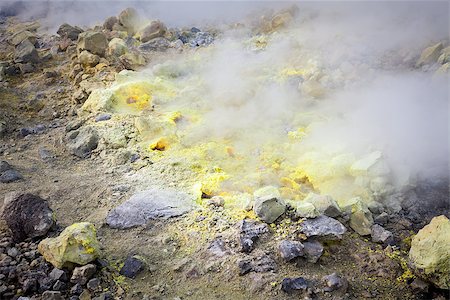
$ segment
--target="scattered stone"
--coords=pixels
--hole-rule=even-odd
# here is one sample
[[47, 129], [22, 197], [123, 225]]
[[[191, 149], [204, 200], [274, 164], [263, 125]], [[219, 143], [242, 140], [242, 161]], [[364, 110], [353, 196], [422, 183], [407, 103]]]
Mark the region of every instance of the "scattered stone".
[[249, 220], [245, 219], [239, 223], [240, 234], [239, 239], [241, 247], [241, 251], [246, 253], [250, 253], [254, 248], [254, 244], [260, 237], [262, 235], [268, 232], [268, 228], [267, 225], [253, 220]]
[[72, 131], [67, 135], [68, 139], [67, 148], [69, 149], [70, 153], [76, 156], [81, 158], [85, 158], [89, 157], [92, 151], [98, 147], [99, 137], [97, 131], [93, 127], [87, 126], [82, 128], [78, 131], [76, 135]]
[[23, 179], [22, 175], [17, 171], [13, 169], [9, 169], [11, 170], [7, 170], [1, 173], [0, 178], [0, 182], [3, 183], [9, 183]]
[[371, 228], [373, 224], [373, 219], [372, 214], [366, 205], [361, 201], [359, 201], [352, 206], [352, 210], [349, 224], [352, 229], [360, 235], [362, 236], [371, 235]]
[[225, 202], [224, 198], [220, 196], [213, 196], [213, 197], [207, 200], [206, 202], [208, 206], [211, 205], [217, 207], [223, 207]]
[[335, 200], [330, 196], [326, 195], [321, 195], [313, 193], [309, 193], [307, 197], [306, 197], [304, 201], [313, 204], [319, 214], [323, 214], [330, 217], [337, 217], [341, 215], [341, 211]]
[[3, 217], [12, 233], [14, 240], [18, 241], [22, 241], [28, 238], [32, 238], [44, 236], [53, 225], [54, 223], [52, 210], [48, 207], [48, 202], [38, 196], [30, 194], [22, 194], [5, 204], [3, 213]]
[[13, 167], [6, 161], [0, 161], [0, 173], [5, 172], [5, 171], [13, 169]]
[[56, 268], [55, 268], [50, 272], [49, 276], [53, 281], [57, 281], [58, 280], [63, 281], [67, 281], [68, 277], [66, 272], [63, 270]]
[[374, 223], [381, 225], [384, 225], [388, 223], [389, 219], [389, 215], [385, 212], [382, 213], [378, 215], [378, 216], [374, 218]]
[[39, 148], [38, 152], [39, 156], [43, 161], [47, 161], [52, 159], [55, 158], [55, 155], [50, 151], [44, 148]]
[[97, 278], [93, 278], [89, 280], [87, 284], [87, 287], [90, 291], [95, 292], [101, 291], [100, 280]]
[[376, 243], [389, 244], [393, 242], [393, 233], [385, 229], [381, 226], [377, 224], [372, 225], [371, 233], [372, 241]]
[[424, 65], [436, 63], [438, 59], [443, 48], [443, 47], [442, 43], [438, 43], [434, 45], [423, 50], [419, 59], [415, 65], [419, 67]]
[[70, 282], [76, 284], [84, 285], [92, 278], [95, 273], [97, 269], [95, 265], [93, 264], [87, 264], [87, 265], [75, 268], [70, 279]]
[[90, 53], [89, 51], [83, 50], [78, 55], [79, 62], [85, 67], [93, 67], [100, 63], [100, 57], [97, 55]]
[[89, 291], [89, 290], [86, 289], [80, 294], [79, 299], [80, 300], [91, 300], [91, 295]]
[[92, 31], [88, 31], [80, 34], [78, 38], [77, 49], [80, 54], [84, 49], [92, 53], [103, 57], [108, 46], [108, 42], [106, 37], [103, 33]]
[[73, 41], [77, 40], [79, 36], [79, 34], [83, 32], [83, 30], [82, 29], [78, 27], [74, 27], [66, 23], [65, 23], [61, 25], [57, 31], [57, 33], [60, 37], [65, 38], [67, 38]]
[[13, 247], [9, 249], [8, 249], [7, 253], [10, 257], [15, 258], [19, 253], [20, 252], [16, 249], [18, 248]]
[[423, 293], [428, 293], [429, 288], [429, 284], [419, 278], [415, 278], [411, 284], [410, 285], [413, 290], [416, 291]]
[[39, 61], [39, 56], [37, 51], [32, 43], [28, 40], [24, 40], [16, 47], [14, 61], [17, 63], [38, 63]]
[[317, 237], [326, 240], [342, 240], [342, 235], [346, 232], [346, 228], [338, 221], [332, 218], [322, 215], [318, 217], [313, 219], [308, 219], [301, 223], [302, 228], [302, 232], [308, 237]]
[[39, 252], [43, 255], [45, 259], [58, 269], [68, 265], [75, 264], [84, 265], [94, 260], [98, 257], [100, 252], [99, 245], [97, 240], [95, 227], [91, 223], [85, 222], [75, 223], [66, 228], [58, 237], [45, 239], [39, 243], [38, 248]]
[[282, 258], [286, 261], [290, 261], [298, 257], [300, 257], [304, 255], [304, 247], [302, 243], [297, 241], [295, 241], [283, 240], [279, 245], [279, 251]]
[[98, 122], [109, 120], [111, 119], [111, 114], [105, 113], [103, 114], [99, 114], [101, 115], [96, 116], [95, 121]]
[[319, 259], [323, 253], [324, 247], [323, 249], [323, 245], [320, 242], [313, 240], [309, 241], [307, 241], [303, 242], [305, 256], [308, 262], [312, 263], [316, 263]]
[[142, 43], [145, 43], [153, 39], [157, 38], [162, 37], [166, 34], [167, 30], [166, 26], [161, 22], [161, 21], [157, 20], [156, 21], [152, 21], [151, 23], [140, 30], [138, 34]]
[[114, 38], [109, 42], [108, 47], [108, 53], [109, 55], [120, 56], [128, 52], [128, 48], [124, 40], [123, 40], [119, 38]]
[[143, 52], [156, 51], [163, 51], [167, 50], [170, 46], [170, 42], [166, 39], [162, 37], [158, 37], [160, 38], [155, 38], [145, 43], [142, 43], [138, 48], [139, 50]]
[[450, 289], [450, 246], [450, 221], [446, 216], [442, 215], [432, 219], [430, 223], [423, 228], [417, 233], [412, 240], [409, 256], [410, 263], [417, 275], [431, 282], [441, 289]]
[[284, 213], [286, 209], [286, 205], [282, 199], [280, 194], [277, 188], [272, 186], [268, 186], [258, 190], [254, 192], [255, 201], [253, 210], [258, 217], [263, 221], [267, 223], [272, 223], [277, 219]]
[[448, 46], [441, 51], [441, 55], [439, 56], [438, 63], [443, 65], [449, 63], [450, 61], [450, 46]]
[[138, 258], [134, 256], [129, 256], [125, 261], [123, 267], [121, 268], [119, 273], [124, 276], [130, 278], [135, 278], [144, 268], [144, 262], [142, 261]]
[[246, 274], [252, 271], [258, 273], [262, 273], [266, 272], [275, 271], [277, 270], [277, 265], [275, 261], [269, 256], [267, 255], [263, 255], [263, 256], [250, 259], [243, 259], [238, 261], [239, 273], [241, 276]]
[[41, 299], [44, 300], [64, 300], [63, 296], [62, 296], [61, 292], [57, 291], [45, 291], [42, 295]]
[[327, 292], [331, 292], [339, 290], [340, 292], [344, 293], [347, 291], [348, 287], [348, 282], [345, 278], [340, 276], [336, 273], [331, 274], [323, 277], [322, 280], [323, 281], [325, 286], [324, 291]]
[[285, 278], [282, 280], [281, 289], [285, 292], [289, 294], [290, 294], [301, 291], [306, 291], [308, 287], [308, 283], [305, 278], [301, 277], [296, 277], [298, 278]]

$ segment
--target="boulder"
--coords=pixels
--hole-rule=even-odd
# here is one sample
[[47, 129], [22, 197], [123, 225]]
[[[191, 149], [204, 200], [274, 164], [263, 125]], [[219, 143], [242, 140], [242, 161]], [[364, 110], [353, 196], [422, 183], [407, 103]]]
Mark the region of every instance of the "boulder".
[[304, 242], [303, 242], [305, 257], [308, 262], [315, 263], [317, 262], [323, 253], [324, 248], [322, 244], [318, 241], [314, 240], [309, 240]]
[[155, 38], [162, 37], [166, 34], [167, 30], [166, 26], [161, 22], [161, 21], [157, 20], [156, 21], [152, 21], [151, 23], [139, 30], [138, 35], [142, 43], [145, 43]]
[[119, 23], [119, 21], [117, 17], [115, 16], [111, 16], [106, 19], [103, 24], [103, 28], [107, 30], [112, 31], [114, 27], [114, 25]]
[[17, 63], [38, 63], [39, 61], [39, 56], [37, 50], [36, 50], [34, 45], [27, 39], [25, 39], [16, 47], [14, 61]]
[[433, 283], [438, 287], [442, 289], [450, 289], [450, 221], [446, 216], [442, 215], [432, 219], [430, 223], [420, 230], [412, 240], [409, 256], [410, 264], [417, 275]]
[[98, 147], [99, 136], [96, 130], [91, 127], [87, 126], [83, 127], [79, 130], [69, 132], [67, 135], [68, 138], [67, 147], [70, 153], [78, 157], [83, 158], [89, 157], [92, 151]]
[[64, 229], [58, 237], [45, 239], [39, 243], [38, 250], [48, 262], [57, 268], [69, 267], [74, 264], [85, 265], [99, 257], [100, 253], [99, 245], [96, 234], [96, 230], [93, 224], [86, 222], [82, 222], [80, 223], [75, 223]]
[[119, 38], [114, 38], [109, 42], [108, 47], [108, 53], [109, 55], [120, 56], [128, 52], [128, 48], [124, 40]]
[[0, 174], [0, 182], [3, 183], [9, 183], [23, 179], [22, 175], [16, 170], [14, 169], [8, 169], [10, 170], [6, 170]]
[[374, 222], [373, 219], [372, 214], [366, 205], [361, 201], [359, 201], [352, 206], [352, 210], [349, 224], [351, 228], [361, 236], [370, 235], [372, 226]]
[[441, 54], [441, 49], [442, 51], [443, 47], [442, 43], [438, 43], [425, 49], [422, 51], [421, 55], [416, 64], [419, 67], [424, 65], [436, 63], [439, 58]]
[[29, 238], [34, 238], [44, 236], [54, 224], [53, 213], [48, 204], [47, 201], [35, 195], [29, 194], [21, 194], [6, 203], [3, 212], [3, 217], [11, 231], [14, 239], [19, 242]]
[[338, 205], [334, 199], [330, 196], [326, 195], [321, 195], [313, 193], [309, 193], [307, 197], [303, 200], [312, 204], [313, 204], [319, 214], [323, 214], [330, 217], [337, 217], [341, 215], [341, 211]]
[[348, 287], [348, 283], [347, 279], [341, 276], [340, 277], [337, 273], [333, 273], [331, 274], [323, 277], [322, 280], [325, 286], [323, 290], [326, 292], [340, 291], [338, 292], [344, 293], [347, 291]]
[[301, 218], [314, 218], [320, 215], [320, 214], [312, 203], [304, 201], [294, 201], [296, 202], [291, 202], [290, 205], [294, 207], [296, 211], [297, 216]]
[[343, 224], [336, 220], [326, 216], [322, 215], [318, 217], [313, 219], [307, 219], [301, 223], [302, 228], [301, 231], [308, 237], [315, 237], [320, 238], [324, 240], [341, 240], [343, 234], [347, 231]]
[[374, 224], [371, 229], [371, 235], [372, 241], [376, 243], [389, 244], [393, 242], [393, 233], [385, 229], [381, 226], [377, 224]]
[[195, 200], [193, 196], [176, 190], [170, 189], [165, 190], [159, 189], [149, 189], [137, 193], [133, 195], [126, 201], [109, 212], [106, 219], [106, 223], [113, 228], [125, 229], [146, 224], [149, 220], [156, 219], [166, 219], [182, 215], [193, 209], [193, 207]]
[[26, 30], [23, 30], [13, 35], [9, 41], [13, 46], [15, 46], [19, 45], [22, 41], [27, 40], [33, 45], [35, 45], [37, 40], [36, 34]]
[[281, 287], [282, 290], [287, 293], [290, 294], [298, 292], [305, 291], [308, 289], [309, 285], [306, 279], [302, 277], [298, 277], [296, 278], [285, 278], [282, 280]]
[[304, 247], [302, 243], [297, 241], [294, 241], [284, 240], [279, 244], [279, 248], [280, 256], [286, 261], [290, 261], [298, 257], [300, 257], [304, 255]]
[[277, 188], [272, 186], [267, 186], [254, 192], [255, 201], [253, 210], [258, 217], [263, 221], [267, 223], [272, 223], [277, 219], [284, 213], [286, 209], [286, 205], [282, 199], [280, 194]]
[[141, 44], [138, 48], [139, 50], [143, 52], [156, 51], [163, 51], [167, 50], [170, 46], [170, 42], [165, 38], [161, 37], [157, 38], [155, 38], [145, 43]]
[[93, 67], [97, 65], [100, 61], [100, 57], [97, 55], [93, 54], [86, 50], [84, 50], [78, 54], [78, 59], [81, 64], [85, 67]]
[[103, 57], [108, 46], [108, 42], [106, 37], [103, 33], [99, 32], [91, 31], [87, 31], [79, 34], [77, 45], [77, 50], [79, 53], [86, 50], [92, 53]]
[[66, 23], [64, 23], [58, 28], [57, 33], [60, 37], [65, 38], [67, 38], [73, 41], [77, 40], [79, 36], [83, 31], [82, 29], [78, 27], [74, 27]]
[[138, 28], [140, 20], [138, 13], [134, 8], [127, 8], [121, 12], [120, 13], [118, 17], [119, 22], [125, 29], [129, 35], [133, 35], [136, 33], [136, 29]]

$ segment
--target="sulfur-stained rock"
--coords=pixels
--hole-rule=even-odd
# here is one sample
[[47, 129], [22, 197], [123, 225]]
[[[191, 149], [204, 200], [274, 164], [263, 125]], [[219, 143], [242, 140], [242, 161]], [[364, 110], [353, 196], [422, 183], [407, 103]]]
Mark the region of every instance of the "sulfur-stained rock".
[[67, 38], [73, 41], [77, 40], [80, 33], [84, 32], [83, 31], [81, 28], [72, 26], [66, 23], [65, 23], [61, 25], [57, 31], [57, 34], [63, 38]]
[[37, 51], [32, 43], [27, 39], [25, 39], [16, 47], [14, 61], [18, 63], [38, 63], [39, 61], [39, 56]]
[[420, 230], [412, 240], [409, 256], [410, 264], [418, 275], [432, 282], [438, 287], [442, 289], [450, 289], [450, 221], [446, 216], [442, 215], [432, 219], [430, 223]]
[[129, 35], [133, 35], [135, 34], [140, 22], [138, 12], [133, 8], [127, 8], [121, 12], [120, 13], [118, 17], [119, 22], [126, 30]]
[[371, 228], [373, 224], [373, 219], [372, 214], [368, 208], [363, 202], [359, 201], [352, 206], [352, 210], [350, 220], [350, 227], [361, 236], [370, 235], [371, 233]]
[[100, 249], [96, 234], [96, 230], [93, 224], [86, 222], [72, 224], [64, 230], [58, 237], [45, 239], [39, 243], [38, 250], [50, 264], [57, 268], [61, 268], [69, 266], [73, 264], [84, 265], [98, 258], [100, 254]]
[[443, 47], [442, 43], [438, 43], [428, 48], [427, 48], [422, 52], [420, 57], [416, 64], [419, 67], [427, 64], [431, 64], [436, 63], [438, 59], [443, 48]]
[[91, 31], [87, 31], [82, 33], [78, 35], [77, 50], [79, 53], [86, 50], [92, 53], [103, 57], [108, 46], [108, 42], [105, 35], [100, 32]]
[[93, 67], [97, 65], [100, 61], [100, 57], [97, 55], [93, 54], [88, 51], [85, 50], [78, 54], [78, 56], [79, 62], [85, 67]]
[[108, 47], [108, 53], [109, 55], [120, 56], [128, 52], [128, 48], [124, 40], [119, 38], [114, 38], [109, 42]]
[[263, 221], [267, 223], [272, 223], [277, 219], [284, 213], [286, 209], [286, 205], [282, 199], [280, 194], [277, 188], [272, 186], [267, 186], [254, 192], [255, 203], [253, 208], [256, 215]]
[[320, 195], [313, 193], [309, 193], [307, 197], [303, 200], [312, 204], [313, 204], [319, 214], [323, 214], [330, 217], [336, 217], [341, 215], [341, 211], [335, 200], [330, 196], [328, 195]]
[[440, 55], [438, 59], [438, 63], [441, 64], [445, 64], [450, 62], [450, 45], [442, 50]]
[[302, 218], [314, 218], [320, 215], [320, 214], [312, 203], [304, 201], [296, 201], [294, 202], [290, 202], [290, 205], [294, 207], [298, 216]]
[[13, 46], [15, 46], [19, 45], [22, 41], [27, 40], [31, 42], [31, 44], [35, 45], [37, 40], [36, 34], [26, 30], [23, 30], [13, 35], [9, 41]]
[[291, 14], [288, 12], [284, 12], [276, 15], [272, 18], [271, 23], [272, 30], [276, 30], [286, 26], [287, 25], [291, 22], [293, 18]]
[[162, 37], [166, 34], [167, 30], [166, 26], [160, 21], [158, 20], [154, 20], [156, 21], [153, 21], [148, 25], [139, 30], [138, 35], [142, 43], [145, 43], [155, 38]]

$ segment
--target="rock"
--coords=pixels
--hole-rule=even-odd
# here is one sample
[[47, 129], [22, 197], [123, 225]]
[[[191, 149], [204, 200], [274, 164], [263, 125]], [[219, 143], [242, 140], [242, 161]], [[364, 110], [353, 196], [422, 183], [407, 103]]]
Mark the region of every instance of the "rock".
[[73, 41], [77, 40], [79, 36], [83, 31], [82, 29], [78, 27], [74, 27], [66, 23], [65, 23], [61, 25], [57, 31], [57, 33], [60, 37], [65, 38], [67, 38]]
[[61, 292], [57, 291], [45, 291], [42, 295], [41, 300], [64, 300], [63, 296], [62, 296]]
[[130, 278], [135, 278], [144, 268], [144, 262], [142, 261], [138, 258], [134, 256], [129, 256], [125, 261], [123, 267], [121, 268], [119, 273], [124, 276]]
[[411, 284], [410, 285], [413, 290], [417, 292], [426, 293], [428, 293], [429, 288], [429, 284], [419, 278], [415, 278]]
[[66, 272], [63, 270], [56, 268], [55, 268], [49, 273], [49, 277], [54, 281], [60, 280], [61, 281], [67, 281], [68, 277]]
[[20, 252], [16, 249], [18, 248], [13, 247], [9, 249], [8, 249], [7, 253], [10, 257], [15, 258], [19, 253]]
[[120, 13], [118, 17], [119, 22], [126, 30], [129, 35], [134, 35], [138, 26], [140, 21], [139, 18], [138, 12], [133, 8], [127, 8], [121, 12]]
[[385, 212], [382, 213], [378, 215], [378, 216], [374, 218], [374, 223], [381, 225], [386, 225], [389, 220], [389, 215]]
[[373, 219], [372, 214], [366, 205], [361, 201], [359, 201], [352, 206], [352, 210], [349, 224], [351, 228], [361, 236], [370, 235], [371, 233], [371, 228], [373, 224]]
[[312, 203], [304, 201], [294, 201], [296, 202], [291, 202], [290, 205], [294, 207], [296, 212], [296, 215], [301, 218], [314, 218], [320, 215], [320, 214]]
[[103, 57], [108, 46], [108, 42], [106, 37], [103, 33], [99, 32], [92, 31], [88, 31], [80, 34], [78, 38], [77, 46], [77, 50], [79, 53], [86, 50], [92, 53]]
[[1, 173], [0, 178], [0, 182], [3, 183], [9, 183], [23, 179], [22, 175], [17, 171], [13, 169], [9, 170], [7, 170]]
[[5, 205], [3, 213], [3, 218], [10, 229], [12, 233], [14, 240], [18, 241], [22, 241], [28, 238], [34, 238], [46, 235], [47, 231], [54, 225], [53, 212], [49, 207], [47, 201], [46, 201], [38, 196], [30, 194], [20, 194], [11, 201], [10, 201]]
[[210, 33], [206, 32], [197, 32], [191, 40], [190, 38], [189, 45], [192, 47], [207, 46], [211, 44], [214, 40], [214, 38]]
[[87, 265], [75, 268], [70, 279], [70, 283], [84, 285], [89, 281], [87, 280], [91, 279], [96, 272], [97, 270], [96, 266], [93, 264], [87, 264]]
[[315, 263], [317, 262], [323, 253], [324, 248], [320, 242], [313, 240], [309, 241], [307, 241], [303, 242], [305, 257], [306, 258], [308, 262]]
[[57, 280], [54, 284], [52, 288], [53, 290], [58, 291], [64, 290], [66, 288], [66, 284], [63, 282], [59, 280]]
[[141, 44], [138, 48], [139, 50], [143, 52], [156, 51], [163, 51], [167, 50], [170, 46], [170, 42], [166, 39], [162, 37], [158, 37], [160, 38], [155, 38], [145, 43]]
[[441, 54], [438, 59], [438, 63], [443, 65], [449, 63], [450, 61], [450, 46], [449, 46], [445, 48], [441, 51]]
[[316, 237], [320, 238], [324, 240], [342, 240], [342, 235], [346, 232], [346, 228], [338, 221], [332, 218], [322, 215], [318, 217], [313, 219], [308, 219], [301, 223], [302, 228], [302, 232], [308, 237]]
[[381, 226], [377, 224], [374, 224], [371, 229], [371, 233], [372, 241], [376, 243], [389, 244], [393, 242], [393, 233], [385, 229]]
[[304, 247], [302, 243], [297, 241], [295, 241], [283, 240], [279, 245], [279, 251], [282, 258], [286, 261], [290, 261], [298, 257], [300, 257], [304, 255]]
[[213, 196], [212, 198], [208, 199], [206, 203], [207, 205], [211, 205], [217, 207], [223, 207], [225, 202], [224, 198], [220, 196]]
[[230, 252], [227, 248], [225, 243], [222, 239], [218, 238], [217, 238], [207, 247], [208, 251], [213, 255], [217, 257], [223, 257], [230, 254]]
[[145, 59], [140, 53], [136, 52], [128, 52], [121, 56], [120, 55], [120, 60], [123, 65], [128, 69], [134, 70], [140, 66], [142, 66], [146, 64], [146, 60]]
[[95, 227], [91, 223], [85, 222], [75, 223], [64, 229], [64, 230], [58, 237], [45, 239], [39, 243], [38, 248], [39, 252], [43, 255], [45, 259], [55, 267], [60, 268], [74, 264], [84, 265], [96, 259], [100, 255], [99, 244], [97, 240]]
[[0, 161], [0, 173], [2, 173], [8, 170], [10, 170], [14, 168], [6, 161]]
[[441, 289], [450, 289], [450, 221], [446, 216], [442, 215], [432, 219], [430, 223], [420, 230], [412, 240], [409, 256], [410, 264], [417, 275], [431, 282]]
[[9, 41], [13, 46], [15, 46], [19, 45], [22, 41], [27, 40], [33, 45], [37, 45], [36, 44], [37, 39], [36, 34], [26, 30], [23, 30], [13, 35]]
[[423, 50], [420, 57], [417, 62], [415, 66], [419, 67], [424, 65], [436, 63], [440, 55], [441, 51], [443, 47], [442, 43], [438, 43], [434, 45]]
[[260, 223], [256, 221], [244, 219], [239, 224], [240, 233], [239, 239], [241, 247], [241, 252], [249, 253], [253, 250], [254, 246], [254, 242], [258, 240], [260, 236], [268, 232], [268, 228], [266, 224]]
[[341, 211], [335, 200], [330, 196], [326, 195], [320, 195], [312, 193], [309, 193], [307, 197], [303, 200], [312, 204], [313, 204], [319, 214], [323, 214], [330, 217], [337, 217], [341, 215]]
[[308, 282], [302, 277], [299, 277], [295, 278], [285, 278], [282, 280], [281, 287], [282, 290], [287, 293], [290, 294], [301, 291], [306, 291], [308, 287]]
[[81, 51], [78, 55], [79, 62], [85, 67], [93, 67], [97, 65], [100, 61], [100, 57], [97, 55], [93, 54], [88, 51], [84, 50], [85, 51]]
[[263, 221], [267, 223], [272, 223], [277, 219], [285, 212], [286, 206], [284, 202], [281, 198], [280, 194], [277, 188], [272, 186], [268, 186], [258, 190], [254, 192], [255, 201], [253, 210], [258, 217]]
[[309, 80], [307, 81], [301, 82], [298, 87], [299, 91], [304, 95], [308, 96], [312, 98], [317, 99], [324, 97], [326, 93], [326, 91], [322, 84], [314, 80]]
[[162, 37], [166, 34], [167, 30], [166, 26], [160, 21], [156, 20], [157, 21], [153, 21], [148, 25], [142, 28], [138, 33], [141, 42], [144, 43], [156, 38]]
[[103, 28], [107, 30], [112, 31], [115, 24], [118, 24], [119, 22], [118, 18], [116, 16], [112, 16], [110, 17], [109, 17], [104, 21]]
[[17, 63], [38, 63], [39, 61], [39, 56], [37, 51], [32, 43], [28, 40], [24, 40], [16, 47], [15, 52], [14, 61]]
[[102, 113], [104, 114], [101, 114], [95, 117], [95, 122], [99, 122], [109, 120], [111, 119], [111, 114], [106, 113]]
[[78, 283], [76, 284], [70, 289], [70, 293], [73, 295], [79, 295], [83, 292], [83, 288], [81, 284]]
[[109, 42], [108, 47], [108, 53], [109, 55], [120, 56], [128, 52], [128, 48], [124, 40], [123, 40], [119, 38], [114, 38]]
[[87, 286], [88, 289], [93, 292], [101, 291], [100, 280], [97, 278], [93, 278], [88, 281]]
[[136, 193], [131, 198], [109, 212], [106, 219], [107, 224], [113, 228], [123, 229], [137, 226], [144, 225], [150, 220], [155, 219], [165, 219], [182, 215], [189, 211], [193, 208], [194, 201], [194, 197], [185, 193], [170, 189], [165, 190], [159, 189], [150, 189]]
[[267, 255], [263, 255], [263, 256], [250, 259], [246, 259], [240, 260], [238, 261], [239, 275], [244, 275], [252, 271], [254, 272], [261, 273], [273, 271], [276, 271], [277, 267], [276, 263], [271, 257]]
[[325, 286], [324, 291], [327, 292], [332, 292], [338, 290], [343, 293], [347, 292], [348, 286], [348, 282], [345, 278], [340, 276], [336, 273], [331, 274], [323, 277], [322, 280], [323, 281]]
[[80, 299], [78, 300], [91, 300], [91, 296], [92, 297], [89, 291], [89, 290], [86, 289], [84, 290], [83, 291], [78, 298]]
[[51, 151], [44, 148], [39, 148], [38, 153], [40, 158], [44, 161], [48, 161], [54, 158], [55, 158], [55, 156]]
[[97, 148], [98, 144], [99, 138], [97, 131], [92, 127], [87, 126], [82, 128], [78, 131], [73, 131], [68, 134], [68, 138], [67, 147], [70, 153], [78, 157], [83, 158], [89, 157], [92, 151]]

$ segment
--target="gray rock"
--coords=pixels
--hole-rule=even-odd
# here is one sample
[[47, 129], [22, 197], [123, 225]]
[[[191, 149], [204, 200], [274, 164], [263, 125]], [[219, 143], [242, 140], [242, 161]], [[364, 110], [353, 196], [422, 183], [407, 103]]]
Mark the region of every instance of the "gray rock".
[[289, 294], [296, 293], [296, 292], [305, 291], [308, 289], [309, 285], [306, 279], [302, 277], [298, 277], [296, 278], [285, 278], [282, 280], [281, 289], [285, 292]]
[[82, 29], [78, 27], [74, 27], [66, 23], [65, 23], [61, 25], [57, 31], [57, 34], [63, 38], [67, 38], [73, 41], [77, 40], [79, 36], [79, 34], [83, 32], [83, 30]]
[[16, 249], [18, 248], [13, 247], [9, 249], [8, 249], [7, 253], [10, 257], [15, 258], [19, 253], [20, 252]]
[[68, 139], [67, 147], [72, 154], [81, 158], [85, 158], [89, 156], [93, 150], [97, 148], [99, 139], [99, 136], [97, 132], [94, 128], [87, 126], [89, 127], [84, 127], [79, 130], [76, 135], [72, 131], [68, 135], [69, 141]]
[[156, 38], [163, 37], [167, 31], [166, 27], [161, 21], [157, 20], [153, 21], [148, 25], [143, 28], [139, 31], [140, 40], [143, 44], [151, 40]]
[[78, 284], [83, 285], [87, 283], [89, 279], [91, 279], [95, 273], [97, 269], [95, 265], [93, 264], [89, 264], [80, 267], [76, 267], [73, 272], [71, 277], [70, 282], [75, 284], [80, 283]]
[[185, 193], [175, 190], [150, 189], [134, 194], [131, 198], [109, 212], [106, 219], [107, 224], [113, 228], [125, 229], [146, 224], [149, 220], [156, 219], [165, 219], [182, 215], [193, 209], [194, 203], [194, 197]]
[[189, 45], [192, 47], [207, 46], [211, 44], [214, 40], [214, 38], [210, 33], [206, 32], [196, 32], [194, 36], [189, 42]]
[[218, 238], [217, 238], [207, 247], [208, 251], [213, 255], [217, 257], [223, 257], [230, 254], [230, 252], [227, 248], [225, 243], [222, 239]]
[[330, 196], [328, 195], [322, 195], [311, 193], [305, 198], [304, 202], [305, 201], [308, 202], [314, 205], [314, 206], [319, 213], [331, 217], [337, 217], [341, 215], [341, 211], [335, 200]]
[[317, 237], [324, 240], [338, 240], [342, 239], [342, 235], [346, 232], [346, 227], [338, 221], [332, 218], [322, 215], [318, 217], [313, 219], [307, 219], [301, 224], [302, 228], [302, 232], [308, 237]]
[[59, 280], [57, 280], [54, 284], [52, 288], [55, 291], [61, 291], [65, 289], [66, 287], [66, 283], [63, 282]]
[[24, 40], [16, 47], [15, 51], [15, 55], [14, 60], [17, 63], [38, 63], [39, 61], [39, 56], [37, 50], [36, 50], [34, 45], [28, 40]]
[[78, 283], [76, 284], [70, 289], [70, 293], [73, 295], [79, 295], [83, 292], [83, 288], [81, 284]]
[[239, 225], [240, 232], [239, 233], [239, 240], [242, 252], [249, 253], [253, 250], [255, 242], [264, 234], [268, 232], [268, 227], [266, 224], [258, 222], [253, 220], [249, 220], [245, 219], [240, 222]]
[[93, 278], [88, 281], [87, 286], [88, 289], [93, 292], [101, 291], [100, 280], [97, 278]]
[[96, 116], [95, 121], [98, 122], [109, 120], [111, 119], [111, 114], [105, 113], [103, 114], [99, 114], [101, 115]]
[[93, 67], [97, 65], [100, 61], [100, 57], [97, 55], [93, 54], [86, 50], [82, 50], [78, 55], [78, 59], [81, 64], [86, 67]]
[[427, 64], [431, 64], [436, 63], [438, 59], [443, 48], [443, 44], [442, 43], [438, 43], [434, 45], [423, 50], [419, 59], [415, 65], [419, 67]]
[[223, 197], [219, 196], [213, 196], [213, 197], [209, 199], [206, 201], [207, 205], [213, 206], [216, 207], [223, 207], [225, 203], [225, 201]]
[[5, 172], [5, 171], [13, 169], [13, 167], [6, 161], [0, 161], [0, 173]]
[[62, 296], [61, 292], [57, 291], [45, 291], [42, 295], [41, 300], [64, 300], [63, 296]]
[[324, 291], [327, 292], [332, 292], [338, 290], [343, 293], [347, 292], [348, 286], [348, 282], [345, 278], [340, 276], [336, 273], [331, 274], [323, 277], [322, 280], [323, 281], [325, 286]]
[[279, 251], [282, 258], [287, 261], [290, 261], [298, 257], [300, 257], [304, 255], [304, 247], [302, 243], [297, 241], [295, 241], [283, 240], [279, 245]]
[[163, 51], [167, 50], [170, 46], [170, 42], [166, 39], [162, 37], [158, 37], [151, 40], [145, 43], [142, 43], [138, 48], [139, 50], [143, 52], [156, 51]]
[[124, 276], [130, 278], [135, 278], [144, 268], [144, 262], [139, 259], [139, 258], [132, 256], [131, 256], [126, 259], [122, 268], [121, 268], [119, 273]]
[[63, 281], [67, 281], [68, 277], [66, 272], [63, 270], [56, 268], [55, 268], [50, 272], [49, 276], [53, 281], [57, 281], [58, 280]]
[[139, 15], [137, 11], [133, 8], [127, 8], [121, 12], [120, 13], [118, 17], [119, 22], [126, 30], [129, 35], [133, 35], [136, 33], [136, 29], [138, 26], [140, 20], [139, 19]]
[[103, 57], [108, 46], [108, 42], [106, 36], [100, 32], [90, 31], [79, 34], [77, 45], [77, 49], [80, 54], [84, 49], [92, 53]]
[[385, 229], [381, 226], [377, 224], [374, 224], [371, 229], [371, 233], [372, 241], [376, 243], [389, 244], [393, 242], [393, 233]]
[[272, 223], [277, 219], [284, 213], [286, 209], [286, 205], [279, 194], [278, 189], [272, 186], [268, 186], [255, 191], [254, 195], [255, 201], [253, 210], [258, 217], [263, 221], [267, 223]]
[[15, 240], [18, 241], [22, 241], [28, 238], [32, 238], [44, 236], [53, 225], [54, 223], [52, 210], [49, 207], [47, 201], [37, 196], [30, 194], [21, 194], [11, 201], [10, 201], [4, 206], [3, 217], [11, 231]]
[[269, 256], [267, 255], [263, 255], [263, 256], [250, 259], [243, 259], [238, 261], [239, 275], [244, 275], [252, 271], [258, 273], [262, 273], [266, 272], [275, 271], [277, 270], [277, 265], [275, 261]]
[[352, 229], [360, 235], [363, 236], [371, 234], [371, 228], [373, 224], [373, 219], [372, 214], [366, 205], [362, 202], [358, 202], [352, 206], [352, 211], [349, 224]]
[[303, 242], [305, 256], [308, 262], [315, 263], [317, 262], [323, 253], [324, 247], [323, 249], [323, 245], [320, 242], [313, 240], [309, 241], [307, 241]]
[[382, 213], [378, 215], [378, 216], [374, 218], [374, 222], [377, 224], [382, 225], [388, 224], [387, 223], [389, 220], [389, 215], [385, 212]]
[[39, 154], [39, 156], [42, 160], [47, 161], [53, 159], [55, 157], [53, 153], [50, 151], [44, 148], [39, 148], [38, 152]]
[[117, 17], [115, 16], [111, 16], [106, 19], [103, 24], [103, 28], [108, 30], [111, 31], [113, 30], [114, 25], [118, 23], [119, 21]]

